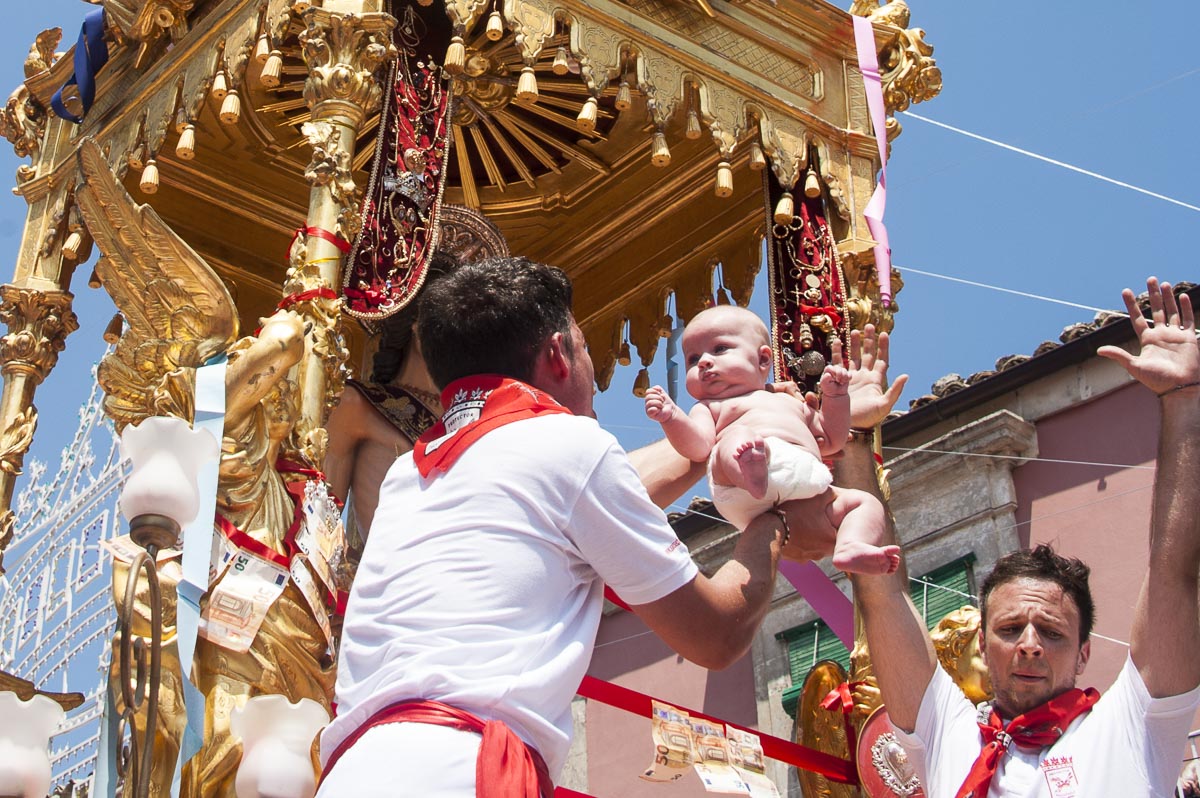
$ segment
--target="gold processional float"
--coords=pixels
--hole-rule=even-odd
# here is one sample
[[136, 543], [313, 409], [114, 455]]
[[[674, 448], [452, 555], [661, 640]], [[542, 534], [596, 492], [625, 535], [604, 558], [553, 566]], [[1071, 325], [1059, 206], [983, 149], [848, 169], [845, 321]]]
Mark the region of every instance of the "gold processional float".
[[[12, 494], [39, 417], [33, 399], [77, 325], [70, 288], [76, 267], [100, 251], [89, 285], [105, 289], [120, 311], [105, 334], [115, 345], [98, 369], [105, 410], [119, 432], [154, 416], [200, 422], [199, 368], [223, 357], [224, 417], [215, 506], [225, 540], [289, 563], [290, 572], [257, 633], [237, 646], [196, 640], [191, 680], [205, 697], [200, 750], [183, 770], [182, 795], [233, 796], [242, 747], [231, 718], [252, 696], [277, 695], [329, 707], [333, 681], [329, 595], [347, 587], [350, 567], [339, 557], [293, 555], [297, 497], [318, 483], [327, 446], [326, 419], [383, 319], [410, 301], [436, 248], [466, 257], [507, 250], [564, 268], [575, 282], [575, 313], [587, 338], [601, 390], [637, 350], [642, 391], [660, 338], [714, 301], [747, 304], [766, 239], [777, 369], [804, 385], [822, 370], [833, 338], [871, 323], [887, 331], [898, 306], [883, 299], [864, 211], [882, 165], [854, 40], [852, 16], [870, 18], [891, 141], [901, 132], [893, 114], [939, 93], [942, 76], [904, 1], [855, 0], [849, 14], [819, 0], [87, 0], [95, 6], [75, 47], [58, 53], [61, 29], [43, 31], [29, 50], [25, 75], [0, 115], [0, 131], [29, 163], [18, 168], [16, 189], [29, 208], [13, 279], [0, 288], [0, 315], [9, 327], [0, 342], [0, 555], [13, 533]], [[114, 595], [120, 617], [110, 681], [113, 706], [131, 740], [117, 768], [125, 795], [167, 795], [186, 726], [178, 642], [182, 572], [170, 554], [179, 531], [172, 519], [141, 514], [114, 566]], [[805, 690], [796, 741], [841, 756], [879, 701], [860, 639], [850, 677], [830, 662], [814, 668]], [[960, 617], [937, 650], [976, 680]], [[846, 681], [853, 685], [852, 723], [815, 705]], [[805, 795], [859, 795], [857, 788], [800, 771]], [[47, 696], [68, 709], [79, 702], [4, 673], [0, 688]]]

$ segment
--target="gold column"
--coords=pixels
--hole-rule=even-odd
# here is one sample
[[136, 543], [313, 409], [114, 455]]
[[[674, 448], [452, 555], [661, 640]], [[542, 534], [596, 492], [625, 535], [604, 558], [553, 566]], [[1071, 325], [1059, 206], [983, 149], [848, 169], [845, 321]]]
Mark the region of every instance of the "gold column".
[[[32, 402], [37, 387], [55, 366], [67, 336], [80, 326], [71, 308], [73, 296], [67, 291], [75, 264], [90, 253], [91, 240], [83, 233], [72, 236], [78, 227], [73, 206], [70, 125], [55, 117], [47, 118], [38, 106], [28, 102], [28, 93], [23, 86], [14, 93], [24, 111], [20, 125], [9, 125], [4, 131], [19, 155], [31, 155], [34, 164], [17, 169], [18, 192], [29, 205], [12, 283], [0, 286], [0, 317], [10, 331], [0, 339], [0, 372], [3, 376], [3, 390], [0, 394], [0, 559], [13, 534], [14, 515], [10, 507], [16, 480], [36, 430], [37, 412]], [[64, 243], [72, 239], [68, 256], [64, 258]]]
[[78, 321], [71, 309], [72, 295], [65, 291], [42, 291], [3, 284], [0, 288], [0, 319], [8, 325], [9, 333], [0, 339], [0, 360], [4, 383], [0, 401], [0, 532], [0, 558], [13, 535], [14, 514], [10, 508], [16, 477], [20, 475], [24, 457], [32, 441], [37, 422], [37, 411], [32, 402], [36, 388], [56, 365], [59, 352], [65, 349], [65, 337], [78, 328]]
[[[382, 88], [373, 78], [379, 66], [397, 55], [390, 36], [397, 19], [379, 10], [380, 0], [327, 0], [323, 7], [308, 7], [303, 13], [306, 29], [300, 35], [303, 56], [309, 70], [303, 94], [313, 119], [302, 127], [313, 150], [313, 158], [305, 174], [312, 187], [306, 226], [331, 233], [346, 241], [352, 241], [361, 223], [358, 204], [361, 193], [350, 175], [357, 135], [366, 118], [380, 107]], [[301, 417], [290, 444], [316, 465], [323, 461], [325, 450], [324, 422], [343, 387], [347, 352], [341, 330], [339, 299], [311, 295], [291, 307], [313, 325], [298, 370], [302, 396]], [[333, 242], [318, 235], [306, 235], [291, 253], [291, 267], [284, 285], [285, 297], [326, 289], [336, 293], [340, 290], [342, 253]]]

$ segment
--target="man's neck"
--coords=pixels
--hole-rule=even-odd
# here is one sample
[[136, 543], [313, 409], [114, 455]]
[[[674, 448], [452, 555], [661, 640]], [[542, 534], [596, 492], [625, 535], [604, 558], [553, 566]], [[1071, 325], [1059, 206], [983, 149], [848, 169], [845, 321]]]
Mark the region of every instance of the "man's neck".
[[424, 360], [414, 343], [410, 343], [408, 347], [400, 369], [390, 382], [390, 384], [413, 388], [431, 393], [435, 395], [441, 394], [429, 374]]

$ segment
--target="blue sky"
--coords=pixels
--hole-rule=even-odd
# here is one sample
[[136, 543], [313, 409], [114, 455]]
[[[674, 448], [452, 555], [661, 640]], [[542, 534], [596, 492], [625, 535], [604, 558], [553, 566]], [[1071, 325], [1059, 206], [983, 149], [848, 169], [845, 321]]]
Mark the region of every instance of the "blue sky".
[[[1188, 25], [1111, 0], [1086, 5], [1022, 2], [999, 5], [947, 0], [911, 0], [913, 25], [924, 28], [944, 77], [942, 95], [911, 110], [921, 116], [1122, 181], [1194, 205], [1200, 205], [1197, 111], [1200, 101], [1200, 78]], [[886, 219], [896, 265], [1100, 307], [1116, 308], [1121, 287], [1139, 287], [1150, 272], [1170, 281], [1200, 278], [1191, 247], [1200, 217], [1196, 211], [997, 147], [901, 114], [904, 132], [893, 145]], [[913, 375], [903, 406], [944, 373], [988, 370], [1002, 354], [1029, 352], [1073, 322], [1090, 319], [1093, 313], [906, 272], [893, 341], [893, 370]], [[104, 350], [100, 335], [113, 310], [105, 295], [85, 286], [90, 268], [80, 268], [73, 285], [83, 328], [69, 338], [59, 366], [36, 396], [42, 419], [33, 455], [54, 461], [74, 429], [74, 409], [86, 395], [89, 367]], [[22, 77], [23, 56], [39, 30], [58, 24], [71, 42], [89, 5], [79, 0], [42, 0], [35, 4], [10, 4], [0, 36], [0, 51], [9, 55], [0, 67], [0, 87], [15, 87]], [[629, 391], [637, 369], [625, 368], [597, 404], [603, 421], [630, 447], [653, 440], [655, 432]], [[0, 243], [6, 279], [12, 273], [24, 218], [25, 202], [0, 192]], [[6, 143], [0, 141], [0, 184], [13, 185], [18, 161]], [[652, 379], [666, 380], [660, 357]]]

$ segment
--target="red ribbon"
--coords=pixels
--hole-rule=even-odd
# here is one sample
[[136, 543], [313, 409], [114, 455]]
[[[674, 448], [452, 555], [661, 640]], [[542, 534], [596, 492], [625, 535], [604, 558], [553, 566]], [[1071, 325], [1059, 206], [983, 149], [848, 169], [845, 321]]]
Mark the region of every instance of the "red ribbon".
[[316, 298], [320, 298], [334, 300], [338, 298], [338, 294], [328, 287], [321, 287], [285, 296], [278, 304], [276, 308], [283, 310], [291, 307], [296, 304]]
[[604, 597], [608, 600], [622, 609], [626, 611], [632, 611], [631, 607], [613, 591], [611, 587], [604, 585]]
[[854, 707], [854, 702], [852, 692], [855, 688], [865, 683], [861, 681], [842, 682], [823, 699], [820, 705], [823, 709], [834, 711], [840, 710], [843, 716], [843, 720], [851, 762], [856, 764], [857, 758], [857, 733], [852, 720], [852, 714]]
[[[685, 707], [679, 707], [691, 715], [714, 723], [725, 724], [757, 735], [762, 742], [764, 754], [769, 757], [825, 776], [836, 782], [855, 785], [859, 783], [853, 764], [849, 761], [735, 724], [727, 722]], [[644, 717], [651, 717], [651, 696], [589, 676], [585, 676], [577, 692], [582, 697], [598, 701]]]
[[351, 248], [351, 244], [347, 241], [336, 234], [322, 228], [305, 226], [297, 229], [288, 248], [289, 253], [296, 240], [301, 234], [322, 239], [332, 244], [343, 254], [347, 254]]

